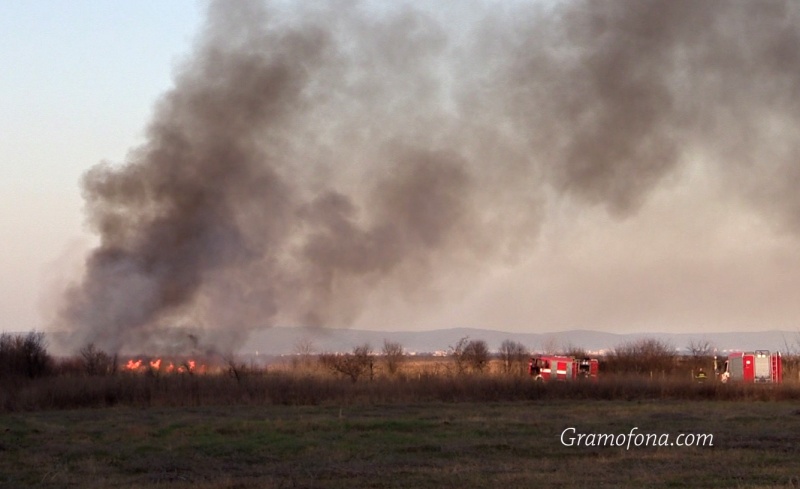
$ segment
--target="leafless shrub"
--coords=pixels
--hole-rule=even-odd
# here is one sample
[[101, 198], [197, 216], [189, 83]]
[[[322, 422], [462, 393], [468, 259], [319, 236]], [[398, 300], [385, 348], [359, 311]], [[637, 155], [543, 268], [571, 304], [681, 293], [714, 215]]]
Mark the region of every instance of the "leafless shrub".
[[302, 336], [295, 344], [293, 350], [293, 355], [291, 361], [292, 367], [296, 370], [302, 369], [307, 370], [311, 368], [316, 350], [316, 347], [312, 339], [306, 336]]
[[223, 356], [223, 360], [227, 368], [228, 374], [235, 379], [237, 383], [242, 383], [247, 376], [251, 375], [255, 370], [243, 362], [238, 361], [234, 354], [231, 353]]
[[346, 376], [355, 383], [364, 375], [368, 373], [371, 380], [374, 375], [374, 357], [370, 346], [366, 344], [354, 347], [352, 353], [344, 354], [323, 354], [319, 356], [321, 364], [333, 372]]
[[296, 355], [307, 356], [312, 356], [315, 352], [316, 348], [312, 339], [306, 336], [302, 336], [294, 345], [294, 352]]
[[383, 358], [386, 365], [387, 372], [391, 375], [396, 374], [404, 357], [404, 353], [402, 345], [398, 342], [393, 342], [388, 340], [384, 340], [382, 351]]
[[469, 371], [476, 372], [483, 372], [487, 366], [490, 356], [488, 346], [486, 342], [482, 340], [470, 340], [468, 336], [461, 338], [454, 346], [450, 346], [450, 356], [453, 360], [456, 374], [460, 375]]
[[465, 354], [468, 362], [473, 372], [483, 372], [487, 367], [490, 355], [488, 346], [485, 340], [474, 340], [469, 342], [465, 350]]
[[545, 354], [549, 354], [551, 355], [556, 354], [560, 351], [558, 338], [555, 336], [549, 335], [541, 340], [541, 352]]
[[117, 369], [117, 355], [112, 356], [96, 347], [94, 343], [90, 343], [79, 350], [79, 355], [82, 362], [85, 373], [91, 376], [115, 374]]
[[499, 351], [499, 357], [502, 363], [502, 369], [504, 373], [509, 374], [513, 373], [522, 374], [525, 372], [525, 363], [529, 355], [528, 349], [521, 343], [511, 340], [506, 340], [502, 342]]
[[701, 368], [711, 369], [713, 365], [713, 359], [715, 348], [713, 344], [706, 340], [691, 340], [687, 346], [688, 358], [690, 366], [693, 372]]
[[9, 377], [18, 376], [33, 378], [41, 377], [52, 373], [53, 361], [47, 351], [44, 332], [31, 332], [26, 335], [13, 335], [5, 333], [0, 334], [0, 377]]
[[464, 354], [470, 338], [466, 336], [460, 339], [454, 346], [450, 346], [450, 356], [454, 362], [455, 370], [457, 375], [463, 374], [467, 368], [467, 362]]
[[706, 340], [693, 340], [688, 343], [687, 350], [692, 357], [711, 357], [715, 349], [712, 343]]
[[674, 347], [666, 342], [651, 338], [646, 338], [629, 342], [618, 346], [608, 355], [607, 366], [609, 372], [644, 375], [665, 375], [673, 372], [677, 365], [677, 355]]
[[83, 359], [78, 355], [73, 356], [58, 358], [54, 363], [53, 374], [59, 376], [64, 375], [77, 376], [86, 375], [86, 368]]
[[562, 354], [565, 356], [577, 358], [586, 358], [590, 356], [585, 348], [575, 345], [571, 343], [567, 343], [562, 350]]

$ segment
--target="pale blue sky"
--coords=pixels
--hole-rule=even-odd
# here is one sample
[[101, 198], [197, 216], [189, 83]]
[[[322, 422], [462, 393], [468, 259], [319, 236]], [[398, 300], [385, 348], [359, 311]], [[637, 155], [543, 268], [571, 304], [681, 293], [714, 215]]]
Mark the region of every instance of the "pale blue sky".
[[192, 1], [141, 0], [117, 2], [99, 1], [71, 1], [9, 0], [0, 2], [0, 180], [0, 241], [3, 251], [0, 260], [0, 330], [20, 330], [43, 326], [40, 310], [48, 293], [46, 285], [51, 275], [61, 273], [55, 263], [79, 240], [91, 239], [82, 226], [79, 180], [83, 172], [101, 160], [122, 161], [128, 149], [140, 142], [155, 99], [170, 87], [173, 68], [189, 51], [202, 20], [204, 3]]

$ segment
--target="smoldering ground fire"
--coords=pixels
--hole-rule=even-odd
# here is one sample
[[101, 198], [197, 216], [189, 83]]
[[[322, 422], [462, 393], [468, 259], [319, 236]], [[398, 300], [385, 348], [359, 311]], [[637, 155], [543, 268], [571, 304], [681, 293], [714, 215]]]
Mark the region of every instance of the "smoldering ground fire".
[[623, 218], [632, 215], [656, 188], [670, 184], [670, 176], [698, 157], [744, 200], [793, 232], [798, 229], [797, 137], [800, 115], [800, 18], [794, 2], [697, 2], [687, 1], [481, 4], [433, 9], [423, 3], [377, 5], [353, 2], [328, 5], [269, 5], [257, 1], [213, 2], [193, 54], [179, 65], [173, 86], [157, 103], [143, 143], [120, 164], [100, 163], [82, 181], [88, 221], [101, 240], [87, 258], [84, 278], [66, 292], [57, 325], [75, 331], [75, 344], [93, 342], [105, 349], [167, 348], [184, 340], [186, 328], [200, 332], [203, 344], [233, 349], [254, 329], [281, 323], [319, 326], [350, 325], [373, 290], [384, 290], [406, 297], [435, 294], [499, 261], [513, 260], [534, 242], [551, 199], [569, 199]]

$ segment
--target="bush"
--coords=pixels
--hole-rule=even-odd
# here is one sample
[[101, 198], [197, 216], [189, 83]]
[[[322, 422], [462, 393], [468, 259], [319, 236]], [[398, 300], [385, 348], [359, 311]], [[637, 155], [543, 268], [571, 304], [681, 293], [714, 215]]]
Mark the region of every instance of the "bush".
[[79, 353], [85, 373], [91, 376], [98, 375], [102, 375], [115, 374], [117, 370], [117, 356], [111, 356], [105, 352], [97, 348], [93, 343], [90, 343], [81, 349]]
[[504, 340], [500, 347], [499, 354], [502, 365], [503, 372], [508, 374], [511, 373], [524, 374], [526, 370], [525, 368], [529, 353], [526, 347], [522, 344], [518, 342], [510, 340]]
[[5, 333], [0, 335], [0, 377], [25, 377], [33, 379], [51, 374], [54, 362], [47, 352], [44, 332], [32, 332], [25, 335], [13, 335]]
[[354, 383], [368, 371], [372, 380], [374, 372], [374, 362], [371, 348], [365, 344], [354, 348], [352, 353], [340, 355], [336, 354], [324, 354], [320, 356], [320, 360], [321, 364], [335, 373], [341, 374], [349, 378]]
[[451, 353], [450, 355], [455, 364], [456, 374], [462, 374], [470, 370], [473, 372], [483, 372], [488, 364], [489, 358], [489, 351], [487, 343], [482, 340], [469, 340], [469, 337], [463, 337], [455, 345], [450, 347]]
[[400, 343], [384, 340], [382, 351], [387, 370], [390, 375], [396, 374], [404, 357], [403, 347]]
[[625, 343], [616, 347], [608, 356], [606, 365], [608, 372], [621, 373], [637, 375], [651, 375], [655, 374], [664, 375], [674, 372], [677, 366], [677, 355], [674, 347], [665, 342], [650, 338]]
[[487, 343], [483, 340], [472, 340], [467, 343], [463, 351], [463, 356], [466, 363], [473, 372], [479, 373], [484, 371], [488, 363], [489, 357], [489, 349]]

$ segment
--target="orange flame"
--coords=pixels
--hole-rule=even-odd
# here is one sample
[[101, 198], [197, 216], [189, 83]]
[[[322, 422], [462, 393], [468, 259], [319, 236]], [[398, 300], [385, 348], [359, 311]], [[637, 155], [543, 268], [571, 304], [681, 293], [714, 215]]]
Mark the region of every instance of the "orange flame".
[[142, 360], [136, 360], [138, 361], [130, 360], [126, 364], [125, 368], [129, 370], [136, 370], [140, 368], [142, 363]]
[[150, 371], [161, 371], [168, 373], [178, 372], [179, 373], [207, 373], [207, 368], [205, 364], [200, 365], [194, 360], [190, 360], [178, 365], [172, 362], [165, 364], [163, 371], [162, 368], [163, 358], [156, 358], [152, 360], [134, 359], [128, 360], [124, 367], [127, 370], [132, 372], [145, 370], [149, 364]]

